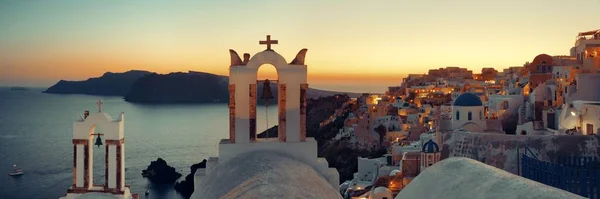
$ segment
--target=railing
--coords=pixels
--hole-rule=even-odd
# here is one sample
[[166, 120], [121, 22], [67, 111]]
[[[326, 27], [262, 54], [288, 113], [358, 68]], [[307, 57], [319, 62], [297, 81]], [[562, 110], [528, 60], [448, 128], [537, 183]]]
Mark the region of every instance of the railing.
[[568, 191], [581, 196], [596, 199], [600, 198], [600, 160], [596, 157], [564, 157], [558, 158], [556, 162], [551, 162], [539, 160], [535, 157], [529, 157], [527, 154], [528, 147], [522, 157], [522, 161], [521, 165], [522, 169], [522, 176], [529, 179], [551, 186]]

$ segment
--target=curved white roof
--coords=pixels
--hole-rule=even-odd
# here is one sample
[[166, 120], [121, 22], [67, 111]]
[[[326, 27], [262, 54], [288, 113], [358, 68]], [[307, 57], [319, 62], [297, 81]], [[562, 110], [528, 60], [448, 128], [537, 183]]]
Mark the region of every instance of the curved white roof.
[[197, 185], [194, 194], [191, 198], [316, 198], [341, 198], [339, 191], [335, 188], [319, 173], [312, 166], [273, 151], [265, 151], [258, 153], [249, 153], [220, 164], [209, 174], [205, 177], [204, 182]]
[[507, 172], [472, 159], [460, 157], [452, 157], [439, 162], [428, 168], [422, 172], [415, 178], [395, 197], [396, 199], [411, 198], [487, 198], [510, 199], [535, 199], [539, 198], [550, 199], [582, 198], [569, 192], [545, 185]]

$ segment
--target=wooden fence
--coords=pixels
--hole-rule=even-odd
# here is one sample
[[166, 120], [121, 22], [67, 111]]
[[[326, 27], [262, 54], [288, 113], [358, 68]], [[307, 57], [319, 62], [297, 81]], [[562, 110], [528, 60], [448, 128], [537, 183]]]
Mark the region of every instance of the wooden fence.
[[524, 153], [522, 157], [522, 164], [521, 162], [522, 171], [521, 176], [550, 186], [551, 186], [571, 192], [581, 196], [596, 199], [600, 199], [600, 162], [598, 158], [586, 157], [562, 157], [557, 159], [553, 162], [543, 161], [536, 158], [538, 157], [531, 157]]

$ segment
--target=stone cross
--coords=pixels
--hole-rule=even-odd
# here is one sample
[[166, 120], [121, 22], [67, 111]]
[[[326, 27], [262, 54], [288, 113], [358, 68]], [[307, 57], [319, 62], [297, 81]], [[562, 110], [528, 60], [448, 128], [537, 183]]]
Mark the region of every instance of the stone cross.
[[103, 102], [100, 100], [99, 99], [97, 103], [98, 107], [98, 111], [101, 112], [102, 110], [102, 106]]
[[271, 44], [278, 44], [278, 40], [271, 40], [271, 39], [270, 35], [267, 35], [267, 37], [266, 41], [259, 41], [259, 44], [262, 45], [267, 45], [267, 50], [272, 50], [271, 48]]

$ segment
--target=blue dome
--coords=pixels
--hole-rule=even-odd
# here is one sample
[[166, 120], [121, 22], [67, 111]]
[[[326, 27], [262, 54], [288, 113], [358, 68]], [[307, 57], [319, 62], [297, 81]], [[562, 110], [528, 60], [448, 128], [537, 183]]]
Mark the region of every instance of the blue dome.
[[476, 95], [472, 93], [463, 93], [457, 98], [455, 100], [453, 105], [456, 106], [481, 106], [483, 105], [481, 99]]
[[435, 153], [439, 152], [439, 148], [438, 144], [434, 142], [434, 141], [430, 139], [429, 141], [428, 141], [423, 145], [422, 152], [427, 153]]
[[402, 98], [398, 96], [397, 98], [396, 96], [396, 100], [401, 100]]

